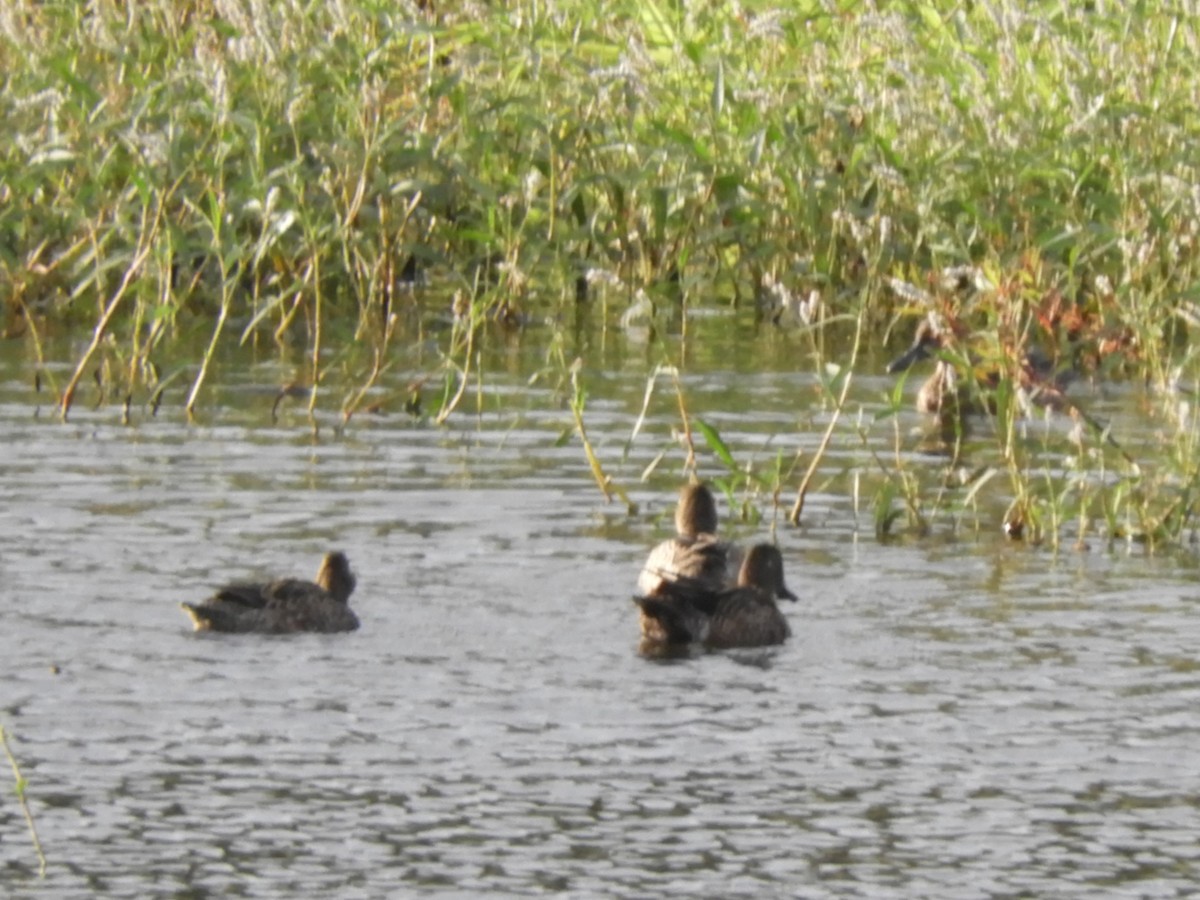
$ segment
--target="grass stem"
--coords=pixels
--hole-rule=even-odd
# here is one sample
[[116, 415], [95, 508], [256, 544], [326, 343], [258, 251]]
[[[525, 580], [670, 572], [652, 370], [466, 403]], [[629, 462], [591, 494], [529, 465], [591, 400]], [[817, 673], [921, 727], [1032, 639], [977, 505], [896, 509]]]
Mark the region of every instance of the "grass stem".
[[14, 792], [28, 828], [33, 846], [39, 862], [39, 878], [45, 878], [47, 862], [37, 831], [33, 817], [28, 805], [26, 794], [26, 782], [21, 772], [17, 761], [11, 749], [5, 728], [0, 725], [0, 743], [12, 769], [15, 785]]

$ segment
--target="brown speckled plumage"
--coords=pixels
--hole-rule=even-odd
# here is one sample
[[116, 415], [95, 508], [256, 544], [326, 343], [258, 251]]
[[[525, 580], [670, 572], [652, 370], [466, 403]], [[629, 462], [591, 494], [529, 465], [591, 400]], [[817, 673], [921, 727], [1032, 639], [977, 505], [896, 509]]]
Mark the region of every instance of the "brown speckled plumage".
[[715, 499], [706, 484], [687, 484], [681, 491], [675, 515], [677, 536], [664, 541], [653, 548], [638, 578], [638, 589], [641, 594], [649, 596], [659, 593], [665, 583], [688, 578], [716, 589], [732, 584], [737, 549], [716, 537], [718, 519]]
[[198, 604], [180, 604], [198, 631], [278, 634], [300, 632], [330, 633], [356, 630], [360, 623], [347, 604], [357, 583], [345, 555], [339, 552], [326, 554], [314, 582], [291, 578], [278, 579], [263, 583], [234, 583], [221, 588], [210, 598]]
[[769, 544], [759, 544], [750, 550], [742, 566], [736, 587], [715, 590], [697, 581], [682, 579], [664, 585], [658, 596], [639, 596], [634, 599], [642, 613], [644, 646], [682, 646], [697, 644], [714, 649], [765, 646], [781, 643], [790, 636], [790, 627], [776, 604], [776, 598], [796, 599], [784, 582], [782, 556], [777, 548]]

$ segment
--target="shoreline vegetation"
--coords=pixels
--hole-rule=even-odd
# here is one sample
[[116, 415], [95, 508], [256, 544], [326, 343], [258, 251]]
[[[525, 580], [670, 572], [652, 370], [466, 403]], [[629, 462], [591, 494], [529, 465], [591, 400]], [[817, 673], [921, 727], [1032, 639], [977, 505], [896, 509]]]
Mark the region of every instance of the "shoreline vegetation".
[[[931, 474], [898, 451], [867, 466], [876, 534], [926, 533], [942, 509], [957, 523], [970, 515], [985, 484], [1006, 496], [1009, 535], [1058, 547], [1095, 539], [1173, 546], [1190, 538], [1200, 477], [1200, 434], [1192, 407], [1200, 376], [1190, 331], [1200, 322], [1200, 38], [1197, 6], [1046, 2], [715, 4], [640, 0], [636, 3], [261, 3], [251, 0], [55, 3], [15, 0], [0, 10], [1, 107], [11, 138], [0, 146], [0, 295], [4, 339], [29, 345], [37, 388], [51, 391], [65, 420], [81, 381], [104, 376], [113, 396], [156, 412], [166, 389], [182, 392], [189, 419], [200, 405], [214, 359], [230, 345], [304, 345], [305, 382], [280, 389], [317, 411], [322, 387], [336, 376], [346, 423], [396, 361], [395, 336], [412, 328], [410, 310], [444, 318], [436, 360], [413, 391], [411, 410], [442, 424], [471, 388], [490, 331], [531, 321], [567, 322], [582, 304], [609, 326], [672, 316], [687, 329], [687, 310], [716, 305], [751, 310], [765, 322], [792, 318], [808, 333], [832, 417], [817, 453], [756, 471], [689, 409], [675, 376], [687, 469], [701, 444], [728, 470], [720, 485], [747, 515], [764, 502], [795, 524], [828, 442], [851, 440], [874, 423], [838, 424], [862, 345], [904, 342], [931, 313], [958, 339], [934, 352], [957, 373], [961, 395], [988, 410], [992, 461], [952, 487], [964, 431], [945, 410], [948, 470]], [[1069, 438], [1023, 438], [1031, 353], [1047, 355], [1053, 373], [1144, 382], [1162, 454], [1137, 460], [1097, 421], [1069, 402], [1057, 412], [1076, 423]], [[571, 400], [575, 430], [601, 491], [629, 500], [586, 439], [586, 377], [562, 349], [547, 354]], [[79, 336], [68, 378], [46, 366], [49, 340]], [[329, 362], [330, 335], [353, 333], [355, 361]], [[646, 400], [678, 363], [664, 344]], [[896, 420], [901, 388], [874, 420]]]

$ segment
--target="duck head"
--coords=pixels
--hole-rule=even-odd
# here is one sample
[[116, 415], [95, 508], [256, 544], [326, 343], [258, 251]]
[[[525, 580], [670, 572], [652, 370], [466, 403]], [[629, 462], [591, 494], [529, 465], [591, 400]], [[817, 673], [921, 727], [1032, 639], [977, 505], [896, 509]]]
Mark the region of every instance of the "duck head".
[[766, 592], [776, 598], [797, 601], [797, 596], [787, 588], [784, 579], [782, 555], [778, 548], [771, 544], [763, 543], [754, 546], [748, 552], [740, 570], [738, 580], [739, 587], [752, 587]]
[[337, 600], [346, 603], [356, 587], [356, 579], [351, 569], [346, 555], [341, 552], [330, 552], [324, 558], [314, 582]]
[[700, 534], [716, 534], [718, 526], [718, 517], [715, 499], [709, 488], [703, 482], [685, 485], [681, 491], [675, 515], [676, 528], [679, 535], [686, 538], [693, 538]]
[[889, 364], [886, 371], [891, 374], [905, 371], [917, 362], [931, 357], [944, 347], [946, 341], [944, 329], [932, 314], [921, 321], [917, 328], [912, 345], [906, 352]]

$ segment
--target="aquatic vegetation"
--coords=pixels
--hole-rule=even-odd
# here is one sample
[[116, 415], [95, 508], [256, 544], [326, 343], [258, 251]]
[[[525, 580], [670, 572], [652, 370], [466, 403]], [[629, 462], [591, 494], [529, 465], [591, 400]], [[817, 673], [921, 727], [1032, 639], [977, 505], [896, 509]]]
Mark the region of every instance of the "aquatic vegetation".
[[17, 760], [12, 751], [5, 728], [0, 725], [0, 744], [9, 762], [14, 777], [14, 793], [29, 831], [32, 844], [39, 863], [39, 877], [45, 878], [47, 861], [38, 835], [33, 817], [28, 805], [26, 794], [27, 782], [20, 770]]
[[[924, 531], [946, 507], [963, 523], [982, 494], [1005, 486], [1022, 534], [1053, 541], [1069, 520], [1083, 531], [1175, 542], [1190, 525], [1199, 456], [1186, 385], [1200, 380], [1190, 335], [1200, 319], [1192, 286], [1200, 282], [1200, 177], [1194, 138], [1200, 31], [1184, 13], [1004, 1], [953, 9], [663, 5], [652, 1], [591, 8], [558, 4], [381, 8], [376, 5], [36, 4], [0, 15], [0, 40], [9, 62], [0, 102], [13, 139], [0, 148], [0, 312], [4, 336], [30, 344], [36, 386], [52, 393], [62, 418], [94, 383], [99, 403], [119, 403], [125, 422], [172, 405], [198, 417], [223, 364], [244, 348], [289, 359], [294, 375], [276, 399], [300, 402], [315, 433], [322, 410], [337, 409], [343, 427], [362, 409], [393, 403], [436, 425], [484, 401], [492, 351], [535, 327], [549, 331], [545, 377], [571, 390], [574, 426], [601, 491], [620, 494], [612, 465], [587, 441], [580, 336], [590, 329], [647, 341], [647, 371], [687, 370], [687, 355], [662, 348], [665, 339], [691, 341], [695, 311], [719, 309], [803, 332], [828, 410], [816, 452], [760, 460], [725, 438], [710, 414], [692, 415], [676, 377], [685, 470], [695, 471], [696, 433], [725, 471], [721, 485], [745, 513], [800, 523], [812, 485], [841, 476], [827, 467], [830, 448], [858, 444], [863, 423], [844, 425], [845, 400], [864, 359], [857, 348], [936, 310], [969, 326], [970, 347], [939, 351], [960, 395], [987, 403], [988, 460], [973, 467], [1008, 477], [932, 488], [911, 460], [866, 460], [855, 476], [864, 491], [880, 490], [875, 530], [889, 533], [899, 498], [911, 527]], [[1133, 378], [1153, 386], [1159, 448], [1121, 448], [1073, 397], [1061, 408], [1080, 428], [1064, 442], [1051, 424], [1030, 442], [1035, 406], [1055, 396], [1029, 377], [1035, 347], [1052, 368], [1094, 381]], [[66, 334], [83, 331], [62, 384], [54, 370]], [[950, 437], [951, 469], [979, 444], [962, 432]], [[404, 396], [377, 396], [392, 370], [408, 373]], [[897, 406], [874, 419], [890, 429]]]

